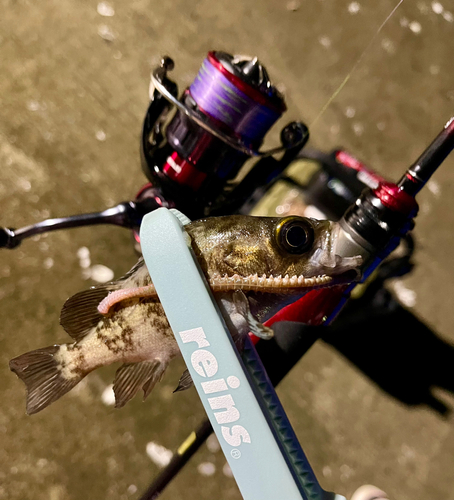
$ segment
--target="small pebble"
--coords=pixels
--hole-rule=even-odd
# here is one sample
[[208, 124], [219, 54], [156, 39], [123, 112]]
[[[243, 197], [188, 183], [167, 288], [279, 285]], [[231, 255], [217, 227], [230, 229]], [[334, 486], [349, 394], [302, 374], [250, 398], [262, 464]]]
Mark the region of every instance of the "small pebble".
[[319, 37], [319, 42], [323, 47], [328, 48], [331, 46], [331, 39], [327, 36], [323, 36]]
[[331, 467], [329, 466], [324, 466], [322, 470], [322, 475], [325, 477], [331, 477], [332, 473]]
[[97, 140], [102, 142], [106, 140], [106, 133], [102, 130], [98, 130], [95, 135]]
[[364, 130], [364, 125], [361, 123], [357, 122], [353, 124], [353, 129], [354, 133], [358, 136], [360, 136], [363, 134]]
[[418, 34], [421, 32], [422, 28], [421, 24], [420, 23], [416, 21], [412, 21], [411, 23], [410, 21], [409, 27], [410, 29], [413, 33]]
[[351, 2], [348, 7], [348, 10], [350, 14], [357, 14], [359, 11], [361, 7], [359, 3], [355, 1], [353, 2]]
[[43, 265], [45, 269], [49, 269], [53, 267], [54, 263], [54, 261], [51, 257], [45, 259]]
[[146, 446], [146, 452], [147, 454], [155, 464], [162, 468], [168, 465], [172, 459], [173, 453], [165, 447], [154, 442], [149, 442]]
[[104, 390], [101, 395], [101, 401], [107, 406], [114, 406], [115, 404], [115, 395], [113, 389], [113, 384], [109, 384]]
[[97, 6], [97, 12], [102, 16], [106, 17], [110, 17], [114, 16], [115, 12], [114, 8], [109, 3], [105, 2], [99, 2]]
[[106, 25], [103, 24], [98, 26], [98, 35], [102, 37], [104, 40], [112, 42], [116, 37], [114, 33], [111, 29], [111, 28]]
[[345, 113], [346, 117], [351, 118], [353, 118], [355, 116], [356, 112], [355, 108], [354, 108], [350, 106], [346, 108]]
[[99, 283], [105, 283], [112, 280], [114, 278], [114, 274], [113, 270], [101, 264], [98, 264], [90, 267], [90, 278]]
[[137, 491], [138, 489], [136, 485], [132, 484], [127, 488], [127, 493], [130, 495], [134, 495]]
[[417, 297], [416, 292], [408, 288], [400, 281], [396, 281], [392, 286], [393, 290], [395, 293], [399, 301], [405, 306], [410, 308], [415, 306]]
[[219, 451], [220, 449], [220, 445], [218, 440], [215, 434], [211, 434], [208, 438], [206, 442], [207, 447], [208, 449], [211, 453], [215, 453]]
[[388, 38], [384, 38], [381, 43], [382, 48], [387, 52], [390, 54], [394, 54], [395, 52], [395, 46], [393, 42], [389, 39]]
[[215, 473], [216, 469], [215, 465], [213, 463], [209, 462], [202, 462], [197, 468], [198, 471], [201, 475], [206, 476], [211, 476]]
[[77, 252], [77, 256], [79, 260], [79, 264], [82, 269], [86, 269], [90, 267], [91, 264], [90, 253], [89, 249], [86, 247], [80, 247]]
[[442, 14], [444, 10], [443, 6], [440, 2], [434, 1], [431, 5], [433, 12], [437, 14]]
[[231, 478], [233, 477], [233, 473], [228, 463], [226, 462], [224, 465], [222, 470], [224, 475], [227, 477]]

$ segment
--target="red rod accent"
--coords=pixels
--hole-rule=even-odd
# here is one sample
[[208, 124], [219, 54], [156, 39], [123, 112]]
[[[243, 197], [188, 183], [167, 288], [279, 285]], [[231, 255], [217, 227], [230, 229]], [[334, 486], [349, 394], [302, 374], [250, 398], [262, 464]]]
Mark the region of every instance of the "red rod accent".
[[[334, 287], [313, 290], [297, 301], [283, 308], [265, 322], [265, 326], [271, 326], [275, 323], [281, 321], [293, 321], [315, 326], [323, 324], [326, 317], [331, 315], [345, 297], [345, 290], [351, 285], [343, 285]], [[252, 342], [255, 344], [259, 341], [259, 338], [250, 334]]]

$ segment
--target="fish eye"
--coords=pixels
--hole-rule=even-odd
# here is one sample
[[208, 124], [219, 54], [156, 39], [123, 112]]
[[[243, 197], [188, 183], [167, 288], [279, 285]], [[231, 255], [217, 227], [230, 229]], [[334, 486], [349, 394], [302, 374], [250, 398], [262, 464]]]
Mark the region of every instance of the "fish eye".
[[285, 218], [277, 225], [275, 235], [278, 246], [286, 252], [294, 254], [302, 254], [311, 248], [314, 240], [314, 232], [310, 223], [305, 219], [295, 216]]

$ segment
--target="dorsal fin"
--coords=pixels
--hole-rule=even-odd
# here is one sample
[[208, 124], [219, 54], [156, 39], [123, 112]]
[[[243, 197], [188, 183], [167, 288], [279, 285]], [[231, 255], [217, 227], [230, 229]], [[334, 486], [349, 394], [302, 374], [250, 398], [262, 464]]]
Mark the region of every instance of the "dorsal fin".
[[99, 322], [104, 316], [98, 312], [98, 304], [111, 292], [119, 289], [137, 286], [131, 277], [135, 276], [143, 281], [147, 277], [147, 272], [142, 256], [137, 263], [122, 277], [115, 281], [95, 286], [87, 290], [82, 291], [72, 296], [65, 302], [60, 315], [60, 324], [65, 330], [74, 340], [79, 341], [85, 337]]
[[98, 305], [110, 292], [119, 288], [119, 285], [112, 283], [103, 285], [99, 285], [75, 294], [66, 301], [62, 309], [60, 316], [60, 324], [65, 330], [74, 340], [79, 341], [85, 337], [99, 322], [104, 316], [98, 312]]
[[144, 272], [148, 273], [147, 268], [146, 270], [145, 263], [143, 257], [140, 257], [137, 263], [124, 275], [116, 281], [111, 283], [114, 283], [121, 282], [126, 280], [133, 275], [137, 275], [142, 273], [142, 268], [145, 268]]

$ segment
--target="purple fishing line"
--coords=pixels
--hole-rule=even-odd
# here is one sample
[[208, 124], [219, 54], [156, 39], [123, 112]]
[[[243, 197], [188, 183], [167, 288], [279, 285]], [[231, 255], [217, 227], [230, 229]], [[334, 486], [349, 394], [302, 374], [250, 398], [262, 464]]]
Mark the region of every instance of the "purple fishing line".
[[209, 115], [225, 124], [235, 133], [247, 141], [254, 142], [261, 141], [268, 130], [280, 116], [278, 112], [256, 101], [247, 95], [231, 82], [206, 58], [203, 63], [196, 78], [189, 88], [190, 92], [197, 105]]

